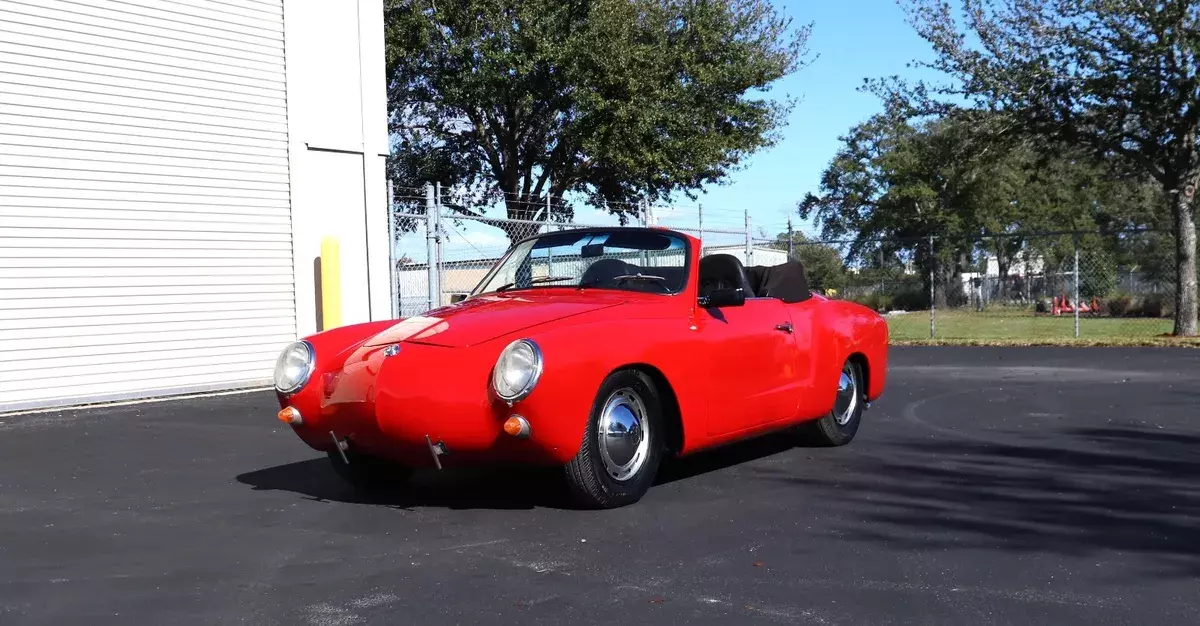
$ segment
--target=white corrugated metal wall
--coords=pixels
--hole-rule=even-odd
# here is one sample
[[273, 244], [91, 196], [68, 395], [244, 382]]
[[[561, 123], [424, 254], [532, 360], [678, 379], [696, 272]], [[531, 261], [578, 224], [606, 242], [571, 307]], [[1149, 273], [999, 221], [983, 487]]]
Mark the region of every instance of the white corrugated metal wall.
[[3, 0], [0, 4], [0, 410], [266, 384], [278, 349], [296, 335], [282, 11], [281, 1], [220, 0]]

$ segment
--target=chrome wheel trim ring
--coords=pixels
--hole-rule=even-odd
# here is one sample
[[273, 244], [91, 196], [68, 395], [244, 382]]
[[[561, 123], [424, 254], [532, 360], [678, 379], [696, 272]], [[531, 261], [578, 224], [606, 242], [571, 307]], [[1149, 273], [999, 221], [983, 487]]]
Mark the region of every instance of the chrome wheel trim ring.
[[623, 482], [635, 477], [644, 465], [649, 455], [651, 432], [645, 404], [637, 393], [626, 387], [612, 393], [606, 401], [600, 414], [597, 436], [600, 458], [606, 474], [615, 482]]
[[859, 400], [859, 393], [853, 364], [848, 361], [844, 366], [839, 379], [837, 394], [834, 410], [834, 418], [839, 426], [846, 426], [852, 418], [857, 408]]

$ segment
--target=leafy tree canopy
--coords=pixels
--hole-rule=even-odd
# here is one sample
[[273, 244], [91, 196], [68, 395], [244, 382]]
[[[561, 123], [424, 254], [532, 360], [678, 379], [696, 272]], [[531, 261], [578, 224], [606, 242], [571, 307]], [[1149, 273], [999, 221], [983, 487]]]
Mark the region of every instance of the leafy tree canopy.
[[[1002, 116], [980, 111], [959, 109], [917, 122], [891, 110], [856, 126], [842, 138], [843, 145], [822, 175], [818, 193], [808, 194], [798, 207], [801, 217], [815, 219], [826, 239], [849, 240], [849, 258], [869, 264], [903, 253], [914, 254], [923, 266], [929, 262], [927, 239], [935, 235], [938, 265], [945, 273], [939, 281], [948, 287], [959, 284], [953, 277], [970, 269], [978, 246], [997, 257], [1002, 273], [1030, 243], [1019, 234], [1154, 226], [1160, 194], [1146, 179], [1115, 172], [1092, 153], [1057, 144], [1045, 145], [1012, 137], [1000, 141], [997, 131], [1005, 122]], [[1038, 254], [1047, 257], [1050, 240], [1038, 239]]]
[[795, 28], [764, 0], [456, 0], [389, 0], [385, 11], [390, 125], [394, 146], [388, 174], [402, 188], [438, 181], [455, 190], [453, 208], [466, 215], [503, 201], [508, 219], [531, 219], [544, 205], [548, 193], [556, 202], [568, 193], [618, 214], [632, 212], [640, 200], [662, 200], [677, 192], [692, 193], [707, 184], [722, 182], [747, 154], [773, 143], [792, 102], [764, 97], [774, 82], [804, 65], [809, 26]]
[[809, 193], [798, 206], [801, 217], [815, 219], [826, 239], [852, 238], [852, 258], [871, 254], [877, 239], [889, 239], [907, 247], [932, 235], [950, 239], [973, 239], [998, 234], [1104, 228], [1109, 229], [1153, 226], [1155, 215], [1150, 209], [1159, 198], [1143, 178], [1117, 176], [1091, 153], [1060, 146], [1038, 147], [1033, 142], [1011, 141], [995, 144], [986, 114], [961, 110], [947, 116], [915, 122], [893, 113], [880, 114], [857, 126], [841, 138], [843, 145], [822, 175], [818, 193]]

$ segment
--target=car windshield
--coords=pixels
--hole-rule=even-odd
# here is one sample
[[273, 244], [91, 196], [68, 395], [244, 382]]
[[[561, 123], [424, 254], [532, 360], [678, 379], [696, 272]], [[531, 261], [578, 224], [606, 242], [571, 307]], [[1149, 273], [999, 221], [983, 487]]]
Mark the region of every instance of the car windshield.
[[608, 230], [569, 231], [550, 233], [521, 242], [509, 252], [476, 288], [472, 294], [544, 287], [563, 287], [613, 289], [665, 294], [677, 293], [683, 289], [687, 280], [688, 245], [684, 238], [672, 233], [641, 229], [615, 229]]

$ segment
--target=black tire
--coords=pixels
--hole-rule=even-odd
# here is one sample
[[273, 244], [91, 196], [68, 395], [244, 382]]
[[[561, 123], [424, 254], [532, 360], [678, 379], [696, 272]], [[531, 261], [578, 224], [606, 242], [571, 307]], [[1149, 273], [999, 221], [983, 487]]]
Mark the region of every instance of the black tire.
[[[842, 373], [853, 377], [853, 404], [849, 411], [848, 419], [843, 418], [844, 423], [839, 422], [839, 415], [845, 416], [848, 411], [840, 410], [841, 402], [836, 402], [833, 410], [821, 418], [803, 424], [802, 434], [804, 442], [809, 445], [829, 447], [846, 445], [853, 440], [859, 427], [866, 402], [864, 381], [861, 364], [849, 359], [843, 366]], [[841, 388], [841, 378], [839, 374], [839, 391]]]
[[[665, 432], [661, 399], [653, 382], [646, 374], [633, 370], [621, 370], [609, 375], [600, 386], [589, 417], [579, 452], [565, 467], [565, 475], [574, 499], [579, 506], [593, 509], [614, 508], [631, 504], [640, 500], [652, 485], [663, 455]], [[606, 407], [612, 401], [624, 406], [630, 415], [634, 412], [627, 408], [634, 405], [630, 395], [640, 401], [648, 427], [642, 427], [637, 450], [624, 466], [628, 469], [611, 472], [609, 463], [621, 460], [620, 452], [630, 449], [624, 446], [633, 439], [611, 439], [615, 444], [605, 444], [608, 451], [608, 445], [615, 445], [616, 453], [601, 451], [600, 430]], [[641, 439], [646, 439], [645, 450], [641, 451]], [[627, 476], [621, 475], [626, 471], [631, 473]], [[632, 432], [627, 428], [620, 432]]]
[[345, 451], [348, 466], [337, 449], [327, 452], [330, 463], [339, 477], [356, 488], [367, 490], [378, 490], [397, 487], [407, 481], [412, 475], [412, 468], [377, 457], [362, 454], [350, 449]]

